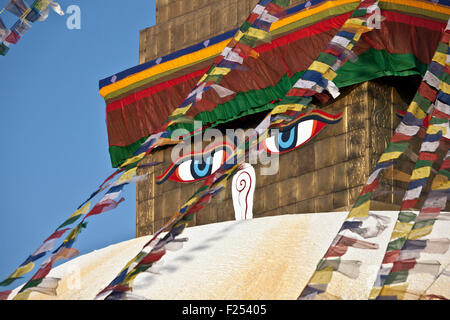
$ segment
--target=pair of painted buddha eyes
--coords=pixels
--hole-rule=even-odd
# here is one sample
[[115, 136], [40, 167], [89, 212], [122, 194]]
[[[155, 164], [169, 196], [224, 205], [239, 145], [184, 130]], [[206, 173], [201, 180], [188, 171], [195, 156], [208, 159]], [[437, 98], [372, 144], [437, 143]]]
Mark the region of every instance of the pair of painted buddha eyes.
[[[314, 110], [289, 126], [278, 131], [271, 131], [270, 136], [260, 143], [259, 148], [265, 150], [269, 153], [277, 153], [279, 154], [291, 151], [305, 144], [319, 133], [327, 124], [335, 124], [341, 120], [341, 114], [335, 115], [331, 115], [318, 110]], [[161, 176], [157, 177], [158, 184], [162, 183], [168, 179], [179, 182], [191, 182], [205, 179], [219, 169], [235, 149], [235, 146], [228, 143], [224, 143], [205, 150], [198, 154], [193, 153], [179, 157], [175, 162], [173, 162]]]

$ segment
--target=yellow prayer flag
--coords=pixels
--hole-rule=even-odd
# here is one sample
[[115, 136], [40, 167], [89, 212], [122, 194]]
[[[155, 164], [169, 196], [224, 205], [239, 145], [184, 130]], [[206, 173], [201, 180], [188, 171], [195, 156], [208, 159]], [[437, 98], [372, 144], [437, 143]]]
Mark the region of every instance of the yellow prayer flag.
[[349, 43], [353, 46], [355, 45], [352, 43], [355, 43], [359, 41], [362, 34], [367, 32], [372, 31], [372, 28], [367, 27], [363, 27], [358, 30], [358, 31], [355, 35], [352, 42]]
[[369, 296], [369, 300], [375, 300], [377, 298], [380, 293], [382, 288], [380, 287], [373, 287], [371, 291]]
[[192, 105], [192, 103], [187, 106], [182, 108], [178, 108], [173, 111], [171, 115], [171, 117], [173, 117], [180, 114], [185, 114], [189, 109]]
[[239, 42], [243, 36], [245, 34], [241, 32], [243, 31], [237, 30], [239, 31], [235, 34], [234, 39], [236, 42]]
[[119, 184], [125, 181], [129, 180], [135, 176], [137, 169], [137, 167], [135, 167], [131, 169], [126, 171], [117, 179], [116, 184]]
[[410, 175], [399, 170], [395, 169], [392, 168], [394, 167], [388, 167], [390, 168], [386, 170], [384, 174], [384, 178], [388, 179], [392, 179], [398, 181], [409, 183], [410, 179]]
[[227, 75], [231, 70], [230, 68], [220, 67], [214, 67], [209, 73], [209, 75]]
[[330, 67], [330, 66], [322, 62], [318, 61], [314, 61], [310, 66], [308, 69], [311, 70], [319, 72], [319, 73], [324, 74]]
[[408, 285], [406, 282], [405, 284], [397, 285], [386, 285], [381, 289], [380, 296], [397, 296], [398, 299], [401, 300], [403, 299], [404, 295], [406, 292]]
[[368, 201], [356, 208], [352, 208], [352, 209], [348, 215], [347, 219], [348, 218], [352, 218], [357, 217], [361, 218], [362, 217], [367, 217], [369, 212], [370, 206], [370, 200]]
[[301, 104], [282, 104], [280, 105], [279, 105], [272, 110], [272, 114], [277, 114], [284, 113], [288, 110], [297, 111], [301, 111], [307, 107]]
[[435, 53], [432, 60], [442, 65], [442, 66], [446, 66], [446, 61], [447, 55], [443, 53], [439, 52], [435, 52]]
[[246, 33], [248, 36], [256, 38], [262, 40], [268, 37], [269, 35], [269, 33], [263, 30], [250, 27], [248, 31]]
[[324, 78], [330, 81], [332, 81], [337, 77], [337, 73], [330, 68], [323, 74], [323, 76]]
[[194, 197], [187, 201], [183, 207], [192, 205], [192, 204], [198, 200], [198, 199], [197, 195], [196, 197]]
[[309, 282], [309, 283], [314, 284], [328, 284], [331, 280], [332, 278], [333, 266], [329, 266], [324, 269], [323, 270], [314, 272], [313, 276], [312, 277]]
[[44, 10], [48, 7], [51, 0], [38, 0], [35, 4], [34, 6], [39, 12]]
[[397, 221], [393, 231], [391, 235], [391, 240], [400, 238], [405, 237], [407, 237], [409, 232], [411, 231], [413, 225], [412, 223], [408, 223]]
[[126, 167], [128, 165], [136, 162], [139, 161], [145, 157], [146, 153], [144, 152], [140, 154], [131, 158], [127, 159], [121, 166], [122, 167]]
[[127, 275], [125, 279], [121, 282], [121, 285], [125, 285], [129, 284], [127, 285], [132, 288], [133, 287], [132, 283], [134, 280], [139, 274], [138, 272], [133, 272], [133, 274], [132, 275], [128, 274]]
[[363, 33], [371, 31], [372, 29], [366, 26], [361, 25], [361, 20], [358, 19], [358, 23], [350, 22], [348, 22], [348, 21], [344, 24], [343, 29], [350, 29], [357, 30], [356, 35], [360, 33]]
[[378, 162], [379, 163], [385, 162], [391, 160], [399, 158], [403, 153], [404, 152], [388, 152], [390, 153], [386, 153], [382, 154]]
[[183, 142], [183, 140], [176, 140], [168, 138], [160, 138], [155, 142], [154, 146], [158, 146], [173, 145], [178, 144]]
[[343, 28], [345, 28], [349, 25], [350, 25], [354, 26], [355, 25], [359, 27], [364, 27], [363, 25], [364, 21], [362, 19], [355, 17], [357, 18], [350, 18], [344, 23]]
[[411, 178], [411, 180], [417, 180], [429, 177], [431, 173], [431, 167], [420, 167], [422, 168], [417, 168], [413, 170]]
[[442, 125], [438, 125], [430, 124], [427, 130], [427, 134], [436, 134], [440, 132], [442, 132], [442, 135], [445, 135], [447, 131], [447, 129], [446, 127]]
[[450, 85], [444, 81], [441, 81], [440, 88], [440, 90], [444, 92], [445, 93], [450, 94]]
[[450, 183], [448, 180], [445, 182], [443, 182], [438, 185], [433, 187], [433, 190], [443, 190], [450, 189]]
[[432, 183], [432, 190], [439, 190], [446, 189], [450, 188], [450, 184], [448, 178], [442, 175], [436, 175]]
[[69, 219], [77, 216], [86, 214], [89, 211], [92, 201], [90, 201], [84, 205], [79, 209], [74, 212], [69, 218]]
[[205, 73], [202, 77], [198, 82], [198, 84], [199, 84], [205, 81], [205, 80], [208, 75], [208, 74]]
[[34, 268], [34, 264], [33, 262], [29, 262], [29, 263], [16, 269], [8, 278], [16, 278], [20, 277], [25, 274], [29, 272]]
[[419, 106], [415, 101], [412, 101], [409, 106], [407, 112], [409, 112], [415, 116], [415, 117], [419, 119], [423, 119], [427, 116], [426, 114]]
[[432, 232], [433, 228], [433, 225], [429, 225], [422, 228], [412, 230], [409, 234], [408, 236], [408, 240], [417, 240], [422, 238], [428, 235]]
[[22, 292], [17, 294], [13, 299], [14, 300], [28, 300], [31, 293], [31, 291], [26, 291], [28, 292]]

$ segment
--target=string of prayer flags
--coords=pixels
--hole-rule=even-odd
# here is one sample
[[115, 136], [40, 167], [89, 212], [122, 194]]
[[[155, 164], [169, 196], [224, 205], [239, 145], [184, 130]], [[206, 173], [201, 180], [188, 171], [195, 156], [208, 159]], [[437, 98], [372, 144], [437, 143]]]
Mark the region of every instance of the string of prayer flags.
[[[115, 185], [109, 189], [98, 203], [89, 211], [91, 203], [90, 201], [74, 212], [47, 240], [58, 238], [68, 229], [59, 230], [61, 228], [74, 222], [84, 215], [82, 220], [69, 234], [58, 249], [53, 254], [48, 260], [44, 262], [42, 268], [49, 268], [49, 272], [55, 262], [61, 259], [69, 259], [78, 254], [76, 249], [71, 248], [73, 244], [76, 240], [82, 229], [86, 227], [85, 219], [93, 215], [97, 215], [101, 213], [115, 209], [124, 199], [123, 197], [118, 201], [114, 200], [118, 198], [121, 193], [124, 186], [132, 180], [136, 170], [131, 169], [123, 174], [119, 184]], [[53, 293], [57, 286], [57, 283], [51, 286], [50, 292], [47, 285], [42, 288], [42, 281], [45, 276], [41, 270], [40, 270], [37, 277], [32, 278], [26, 287], [26, 291], [22, 291], [20, 292], [38, 291], [42, 293], [47, 292]], [[106, 182], [114, 177], [119, 172], [123, 170], [118, 170], [115, 174], [111, 175], [100, 187], [100, 190]], [[29, 296], [21, 294], [18, 298], [26, 298]]]
[[59, 4], [53, 1], [47, 0], [38, 0], [32, 1], [29, 8], [23, 0], [10, 0], [1, 12], [5, 11], [10, 13], [19, 18], [13, 26], [9, 30], [0, 17], [0, 55], [5, 56], [8, 52], [11, 44], [17, 44], [21, 38], [31, 27], [30, 22], [43, 21], [47, 18], [50, 6], [58, 15], [64, 15], [64, 12]]
[[124, 170], [126, 169], [124, 168], [119, 168], [112, 174], [105, 179], [103, 183], [99, 186], [97, 190], [92, 193], [88, 198], [88, 199], [83, 202], [78, 208], [79, 209], [84, 206], [84, 205], [90, 201], [98, 194], [110, 186], [111, 182], [112, 179], [118, 174]]
[[56, 289], [59, 279], [55, 278], [46, 278], [52, 267], [53, 263], [49, 261], [49, 263], [43, 265], [31, 279], [20, 289], [18, 294], [12, 300], [25, 300], [29, 298], [30, 293], [34, 291], [39, 292], [46, 294], [56, 295]]
[[375, 15], [379, 14], [378, 1], [372, 0], [361, 1], [358, 7], [333, 38], [325, 49], [291, 88], [278, 106], [272, 110], [272, 114], [284, 113], [289, 110], [298, 111], [302, 111], [315, 97], [322, 102], [326, 102], [329, 97], [323, 94], [326, 90], [334, 99], [339, 95], [339, 91], [337, 87], [333, 82], [337, 75], [336, 71], [349, 59], [356, 60], [356, 55], [351, 51], [363, 34], [371, 31], [377, 26], [373, 25], [369, 22]]
[[[417, 272], [428, 273], [437, 276], [441, 264], [418, 260], [421, 252], [443, 254], [447, 252], [450, 243], [449, 239], [420, 240], [432, 232], [433, 227], [441, 212], [445, 207], [448, 200], [448, 193], [450, 190], [450, 185], [445, 190], [441, 191], [433, 187], [425, 201], [423, 206], [415, 220], [411, 219], [407, 223], [412, 227], [406, 229], [407, 234], [393, 233], [371, 294], [371, 299], [390, 299], [394, 298], [398, 299], [403, 292], [399, 292], [398, 296], [387, 296], [384, 289], [393, 285], [407, 284], [409, 275]], [[448, 151], [445, 157], [439, 172], [433, 180], [439, 179], [450, 158], [450, 151]], [[393, 238], [397, 235], [403, 235], [403, 237]], [[407, 222], [397, 222], [405, 224]]]
[[[373, 171], [355, 203], [345, 220], [338, 234], [325, 255], [319, 263], [320, 264], [332, 257], [339, 256], [344, 256], [347, 251], [346, 244], [337, 247], [335, 243], [349, 232], [355, 233], [355, 229], [348, 228], [349, 224], [359, 229], [359, 222], [374, 214], [369, 212], [371, 204], [371, 199], [375, 191], [379, 186], [379, 177], [380, 173], [394, 166], [399, 158], [408, 149], [411, 138], [417, 135], [423, 124], [424, 119], [431, 113], [430, 123], [442, 121], [433, 119], [433, 115], [439, 119], [443, 115], [433, 112], [432, 101], [425, 98], [422, 94], [425, 90], [421, 89], [427, 86], [428, 90], [427, 96], [431, 99], [436, 98], [441, 85], [442, 74], [446, 66], [439, 64], [440, 54], [437, 50], [421, 84], [406, 113]], [[397, 240], [391, 242], [388, 251], [394, 250], [394, 244], [397, 249], [401, 249], [402, 240], [401, 236], [407, 234], [412, 225], [407, 224], [415, 219], [415, 213], [410, 209], [415, 205], [417, 197], [422, 190], [424, 179], [428, 178], [428, 170], [422, 168], [430, 168], [433, 163], [417, 161], [415, 165], [416, 170], [410, 177], [408, 190], [405, 194], [400, 214], [392, 235]], [[300, 295], [298, 299], [313, 299], [321, 294], [326, 293], [327, 285], [314, 282], [315, 276], [314, 274]], [[439, 144], [435, 135], [437, 131], [428, 127], [427, 132], [429, 137], [422, 142], [422, 155], [418, 156], [423, 158], [425, 152], [435, 151]], [[440, 45], [446, 45], [448, 51], [448, 34], [446, 30], [442, 36]], [[375, 297], [380, 290], [374, 289], [369, 297]], [[429, 83], [429, 79], [435, 79], [430, 74], [437, 75], [438, 82], [434, 81]], [[440, 139], [445, 128], [441, 128], [438, 135]], [[433, 142], [433, 149], [427, 146], [428, 142]], [[385, 268], [379, 272], [386, 273]], [[389, 287], [388, 291], [392, 293]], [[331, 281], [331, 274], [329, 280]]]
[[119, 204], [125, 200], [124, 198], [121, 198], [117, 201], [125, 185], [129, 184], [129, 183], [141, 181], [143, 179], [145, 179], [146, 175], [139, 176], [135, 176], [137, 171], [137, 166], [134, 167], [122, 173], [122, 174], [105, 194], [86, 216], [82, 219], [84, 220], [93, 215], [96, 215], [115, 209]]
[[35, 267], [33, 262], [37, 260], [46, 255], [47, 251], [48, 253], [54, 245], [54, 240], [59, 239], [64, 233], [71, 228], [60, 229], [73, 223], [80, 218], [80, 217], [88, 212], [90, 206], [90, 202], [83, 207], [75, 212], [62, 224], [58, 227], [54, 233], [44, 240], [43, 244], [31, 255], [10, 275], [5, 280], [0, 283], [0, 286], [7, 286], [13, 283], [14, 281], [22, 278], [22, 276], [29, 272]]
[[80, 217], [88, 212], [90, 206], [90, 202], [83, 207], [74, 212], [71, 216], [52, 233], [49, 237], [45, 239], [42, 245], [32, 254], [11, 274], [7, 277], [4, 281], [0, 282], [0, 286], [7, 286], [11, 284], [16, 280], [20, 279], [34, 268], [34, 261], [35, 261], [45, 256], [54, 246], [55, 240], [60, 238], [66, 232], [71, 228], [60, 229], [73, 223], [80, 218]]
[[56, 289], [60, 279], [52, 278], [46, 278], [56, 261], [60, 260], [67, 257], [70, 258], [78, 254], [78, 250], [73, 250], [72, 246], [83, 229], [86, 228], [87, 222], [82, 221], [70, 232], [63, 242], [53, 253], [48, 259], [44, 261], [39, 269], [33, 277], [20, 289], [18, 293], [13, 299], [16, 300], [24, 300], [28, 299], [30, 293], [34, 291], [45, 294], [56, 295]]
[[[165, 131], [157, 134], [152, 135], [139, 147], [137, 151], [133, 153], [133, 157], [126, 160], [120, 167], [123, 168], [131, 168], [134, 166], [148, 154], [153, 150], [158, 147], [169, 145], [179, 144], [183, 140], [176, 140], [169, 138], [170, 133], [169, 131]], [[182, 118], [178, 118], [176, 121]]]
[[[443, 50], [447, 55], [449, 48], [449, 41], [450, 30], [446, 29], [444, 38], [439, 44], [434, 59], [434, 71], [441, 69], [440, 77], [439, 92], [427, 87], [434, 93], [427, 96], [434, 102], [430, 122], [423, 140], [418, 158], [411, 176], [407, 191], [404, 197], [398, 220], [396, 224], [375, 284], [370, 295], [370, 299], [379, 299], [392, 298], [392, 296], [386, 296], [384, 289], [387, 285], [400, 282], [392, 270], [392, 260], [396, 257], [395, 253], [399, 254], [407, 239], [412, 240], [417, 240], [431, 233], [435, 219], [418, 219], [418, 216], [412, 209], [418, 202], [420, 195], [432, 172], [432, 166], [438, 159], [437, 151], [441, 143], [443, 136], [449, 132], [450, 109], [445, 102], [447, 93], [442, 91], [447, 89], [444, 79], [450, 77], [447, 60], [440, 59]], [[438, 215], [445, 206], [448, 199], [447, 194], [436, 189], [435, 179], [439, 180], [442, 175], [438, 174], [433, 181], [431, 190], [419, 215], [433, 213]], [[449, 158], [448, 151], [442, 165], [446, 168]], [[422, 102], [422, 107], [430, 108], [427, 102]], [[407, 272], [402, 273], [407, 277]], [[419, 92], [422, 85], [427, 83], [422, 82]], [[440, 171], [445, 170], [441, 167]]]
[[[64, 259], [69, 259], [79, 254], [78, 250], [71, 248], [82, 228], [86, 227], [85, 219], [89, 216], [96, 215], [116, 208], [125, 199], [121, 197], [120, 201], [116, 201], [122, 190], [125, 185], [140, 180], [143, 176], [137, 177], [133, 177], [137, 169], [132, 169], [125, 172], [118, 181], [108, 191], [99, 202], [99, 203], [90, 210], [91, 204], [91, 199], [100, 192], [113, 184], [111, 180], [121, 172], [125, 171], [125, 167], [117, 170], [106, 179], [100, 186], [97, 191], [92, 194], [87, 201], [80, 205], [78, 209], [56, 229], [54, 233], [44, 240], [43, 244], [18, 267], [10, 276], [0, 283], [0, 286], [7, 286], [19, 279], [34, 268], [33, 262], [43, 257], [53, 248], [55, 241], [64, 235], [71, 228], [63, 228], [72, 224], [84, 216], [83, 220], [74, 228], [66, 238], [63, 243], [44, 264], [48, 266], [50, 262], [54, 263], [59, 260]], [[151, 166], [160, 164], [162, 162], [154, 162]]]

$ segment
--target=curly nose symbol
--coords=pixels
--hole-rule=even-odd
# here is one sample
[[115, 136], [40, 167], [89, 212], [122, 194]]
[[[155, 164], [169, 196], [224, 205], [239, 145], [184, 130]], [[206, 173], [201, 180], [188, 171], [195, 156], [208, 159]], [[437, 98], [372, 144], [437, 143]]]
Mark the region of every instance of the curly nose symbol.
[[253, 167], [249, 164], [245, 163], [243, 169], [239, 170], [234, 176], [232, 182], [232, 193], [233, 203], [235, 214], [235, 219], [240, 220], [253, 219], [253, 213], [252, 211], [253, 207], [253, 199], [255, 188], [255, 171]]

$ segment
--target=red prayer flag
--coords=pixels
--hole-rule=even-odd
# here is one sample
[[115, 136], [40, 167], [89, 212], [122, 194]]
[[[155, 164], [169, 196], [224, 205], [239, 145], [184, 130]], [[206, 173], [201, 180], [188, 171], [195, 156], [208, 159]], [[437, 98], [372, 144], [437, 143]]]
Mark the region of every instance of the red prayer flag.
[[427, 83], [423, 81], [419, 87], [418, 89], [418, 93], [430, 101], [434, 101], [435, 100], [437, 95], [437, 91], [430, 87]]
[[417, 203], [420, 200], [418, 199], [409, 199], [411, 200], [407, 200], [403, 201], [403, 202], [400, 209], [402, 211], [408, 210], [414, 208], [414, 207]]
[[383, 264], [390, 263], [394, 262], [397, 258], [400, 253], [401, 250], [394, 250], [386, 253], [384, 258], [382, 262]]
[[6, 291], [1, 291], [0, 294], [0, 300], [7, 300], [12, 291], [10, 290]]
[[51, 270], [53, 265], [53, 263], [51, 262], [47, 264], [39, 269], [37, 272], [31, 279], [32, 280], [42, 279], [46, 277]]
[[377, 189], [378, 185], [378, 179], [374, 179], [374, 180], [371, 184], [367, 185], [365, 185], [361, 193], [362, 194], [364, 194], [375, 191]]
[[418, 160], [424, 160], [436, 162], [438, 158], [438, 155], [434, 153], [422, 152], [421, 152], [418, 157]]
[[70, 229], [71, 228], [67, 228], [65, 229], [61, 229], [63, 230], [56, 231], [50, 236], [45, 240], [44, 239], [44, 243], [52, 239], [57, 239], [61, 237], [66, 231]]
[[140, 262], [139, 265], [142, 265], [152, 263], [157, 261], [161, 259], [161, 258], [166, 252], [166, 250], [165, 249], [154, 252], [151, 252], [144, 257]]
[[391, 139], [391, 142], [396, 142], [407, 141], [411, 139], [411, 136], [406, 135], [398, 132], [395, 132], [395, 133]]
[[248, 17], [247, 22], [252, 23], [250, 24], [254, 23], [259, 16], [258, 14], [253, 13]]
[[11, 31], [9, 35], [8, 35], [4, 41], [9, 42], [7, 43], [17, 44], [17, 43], [20, 39], [20, 35], [13, 31]]
[[122, 198], [118, 201], [112, 200], [113, 199], [108, 199], [95, 205], [91, 210], [85, 217], [84, 219], [88, 218], [90, 216], [99, 214], [116, 208], [121, 202], [125, 200], [126, 199]]
[[394, 262], [394, 264], [391, 271], [392, 272], [406, 271], [412, 269], [416, 264], [417, 263], [415, 259], [410, 259], [408, 260], [398, 261]]
[[346, 252], [348, 247], [346, 246], [331, 246], [326, 253], [324, 257], [325, 258], [334, 257], [338, 257], [343, 256]]

